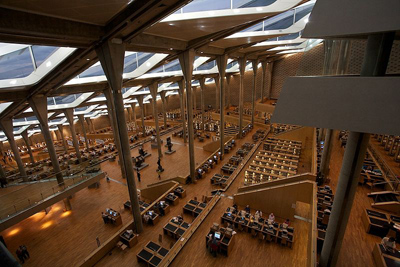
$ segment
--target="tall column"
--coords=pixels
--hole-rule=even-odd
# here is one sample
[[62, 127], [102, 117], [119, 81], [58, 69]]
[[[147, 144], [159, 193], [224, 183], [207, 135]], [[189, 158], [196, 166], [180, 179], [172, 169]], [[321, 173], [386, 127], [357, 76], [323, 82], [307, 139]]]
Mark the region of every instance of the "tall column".
[[124, 162], [126, 176], [134, 221], [136, 232], [139, 233], [143, 231], [142, 219], [138, 199], [137, 190], [134, 177], [133, 165], [130, 150], [126, 121], [124, 114], [124, 105], [121, 91], [122, 89], [122, 79], [124, 60], [125, 46], [120, 39], [113, 39], [113, 41], [106, 42], [100, 47], [96, 49], [96, 51], [112, 91], [113, 101], [115, 105], [116, 121], [117, 119], [118, 130], [116, 135], [118, 135], [121, 143], [122, 153], [122, 158], [119, 160]]
[[258, 60], [252, 60], [253, 78], [253, 82], [252, 99], [252, 110], [251, 123], [254, 128], [255, 107], [256, 83], [257, 74], [258, 66]]
[[[341, 170], [339, 176], [339, 180], [335, 196], [324, 243], [321, 254], [320, 263], [321, 266], [336, 266], [347, 224], [355, 195], [359, 177], [365, 156], [369, 140], [370, 134], [354, 132], [350, 132], [347, 142]], [[361, 76], [384, 76], [386, 71], [395, 34], [394, 32], [374, 34], [369, 35], [365, 54], [361, 72]]]
[[231, 102], [231, 96], [230, 83], [232, 76], [233, 75], [228, 74], [227, 76], [226, 74], [227, 88], [227, 108], [230, 108]]
[[59, 164], [58, 159], [54, 145], [54, 143], [49, 130], [48, 120], [47, 97], [44, 96], [40, 97], [33, 97], [28, 100], [29, 104], [32, 109], [34, 114], [38, 120], [40, 124], [41, 131], [45, 141], [47, 149], [49, 154], [53, 169], [56, 175], [57, 181], [59, 185], [64, 183], [63, 177], [61, 171]]
[[16, 144], [13, 131], [13, 127], [12, 118], [8, 117], [9, 118], [5, 118], [0, 121], [0, 126], [5, 134], [7, 138], [12, 151], [13, 151], [14, 157], [18, 167], [21, 176], [24, 182], [27, 182], [28, 180], [24, 165], [20, 156], [18, 148]]
[[137, 119], [136, 112], [135, 108], [136, 110], [136, 103], [131, 103], [132, 117], [134, 124], [135, 127], [137, 127], [137, 123], [136, 121]]
[[201, 92], [201, 118], [202, 124], [201, 129], [205, 130], [205, 109], [204, 96], [205, 82], [205, 78], [203, 77], [202, 76], [199, 80]]
[[225, 83], [224, 79], [226, 71], [227, 62], [228, 56], [225, 54], [221, 56], [217, 56], [216, 61], [219, 73], [220, 87], [219, 85], [220, 91], [220, 121], [220, 150], [221, 154], [224, 154], [224, 127], [225, 129], [224, 115], [225, 111], [224, 110], [225, 104], [225, 100], [224, 83]]
[[132, 113], [132, 109], [133, 108], [129, 107], [127, 109], [128, 116], [127, 121], [132, 122], [132, 116], [133, 118]]
[[161, 158], [162, 156], [161, 144], [159, 126], [158, 115], [157, 104], [158, 84], [159, 83], [155, 82], [151, 84], [150, 83], [149, 87], [152, 98], [153, 117], [154, 117], [156, 132], [157, 145], [158, 153], [158, 157]]
[[81, 162], [82, 162], [81, 156], [79, 148], [79, 144], [77, 139], [75, 127], [74, 122], [73, 113], [73, 109], [65, 109], [64, 112], [65, 115], [69, 124], [72, 138], [73, 142], [73, 145], [75, 149], [76, 155], [80, 163]]
[[146, 134], [145, 123], [144, 116], [145, 118], [144, 112], [143, 95], [139, 95], [137, 98], [139, 105], [141, 113], [142, 130], [143, 136], [147, 135]]
[[183, 127], [183, 135], [184, 143], [187, 143], [186, 130], [186, 124], [185, 107], [184, 93], [185, 89], [184, 84], [184, 79], [182, 79], [182, 80], [178, 82], [179, 88], [180, 105], [181, 109], [181, 116]]
[[219, 95], [220, 89], [220, 78], [221, 77], [217, 76], [215, 78], [214, 76], [214, 81], [216, 89], [216, 94], [215, 98], [216, 102], [215, 109], [217, 113], [218, 111], [219, 107], [220, 108], [219, 104], [220, 100], [219, 101], [220, 97], [220, 93]]
[[185, 51], [179, 55], [179, 59], [181, 67], [186, 84], [187, 107], [188, 119], [188, 126], [189, 148], [190, 170], [191, 181], [194, 182], [196, 181], [195, 170], [195, 166], [194, 143], [194, 135], [193, 120], [192, 97], [191, 83], [193, 70], [193, 66], [195, 54], [194, 49], [189, 50]]
[[162, 91], [161, 90], [160, 95], [162, 102], [162, 108], [164, 124], [164, 129], [167, 129], [167, 120], [166, 107], [167, 103], [166, 98], [166, 91]]
[[89, 128], [89, 132], [93, 134], [95, 133], [94, 125], [93, 124], [92, 120], [88, 117], [85, 118], [87, 124]]
[[197, 112], [196, 97], [197, 87], [193, 87], [193, 109], [195, 113]]
[[268, 63], [266, 61], [262, 61], [262, 76], [261, 93], [261, 98], [260, 103], [263, 103], [264, 101], [264, 94], [267, 82], [266, 72]]
[[22, 132], [21, 135], [23, 138], [27, 147], [29, 156], [30, 156], [31, 163], [35, 163], [35, 162], [32, 151], [31, 147], [31, 143], [28, 136], [28, 130], [26, 130]]
[[82, 130], [85, 140], [85, 142], [87, 150], [89, 150], [89, 139], [88, 141], [85, 125], [84, 120], [84, 116], [85, 115], [81, 114], [77, 116], [79, 117], [78, 118], [81, 124]]
[[65, 153], [68, 153], [68, 149], [66, 141], [64, 137], [63, 129], [63, 125], [62, 124], [58, 124], [57, 126], [61, 137]]
[[239, 137], [241, 140], [243, 133], [243, 115], [244, 95], [244, 75], [247, 61], [245, 57], [241, 57], [243, 58], [239, 58], [238, 63], [239, 61], [240, 74], [240, 78], [239, 97]]
[[114, 142], [117, 148], [119, 159], [119, 163], [121, 170], [121, 174], [124, 179], [126, 179], [124, 162], [122, 159], [123, 157], [121, 143], [119, 133], [118, 135], [119, 127], [118, 122], [116, 117], [115, 106], [113, 99], [112, 91], [111, 88], [107, 88], [103, 92], [106, 98], [106, 102], [110, 121], [110, 124], [112, 128], [114, 140]]
[[324, 144], [324, 146], [321, 159], [321, 167], [320, 171], [324, 176], [325, 177], [328, 175], [329, 171], [329, 165], [332, 148], [333, 141], [333, 129], [326, 129], [326, 134]]
[[267, 67], [267, 73], [268, 77], [267, 82], [267, 89], [266, 96], [269, 100], [271, 96], [272, 84], [272, 78], [273, 66], [274, 62], [268, 62]]

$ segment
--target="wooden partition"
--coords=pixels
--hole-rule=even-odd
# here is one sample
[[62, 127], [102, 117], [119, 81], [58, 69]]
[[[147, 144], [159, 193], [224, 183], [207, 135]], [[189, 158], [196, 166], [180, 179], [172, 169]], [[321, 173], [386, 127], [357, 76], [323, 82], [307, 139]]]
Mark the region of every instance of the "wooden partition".
[[309, 181], [300, 182], [282, 185], [279, 186], [261, 189], [240, 193], [234, 195], [234, 202], [240, 206], [250, 205], [252, 209], [264, 211], [262, 213], [268, 214], [272, 212], [277, 216], [283, 218], [289, 218], [290, 220], [294, 220], [296, 202], [298, 201], [306, 203], [311, 203], [313, 196], [313, 187], [314, 183]]
[[264, 103], [256, 103], [255, 108], [256, 111], [269, 113], [273, 114], [275, 109], [275, 106], [270, 104]]
[[316, 128], [314, 128], [312, 139], [312, 154], [311, 169], [311, 173], [315, 175], [317, 175], [317, 168], [318, 162], [317, 164], [318, 157], [317, 140]]
[[311, 173], [302, 173], [304, 174], [300, 174], [288, 177], [289, 178], [284, 178], [266, 182], [250, 185], [239, 187], [238, 190], [239, 193], [252, 191], [257, 190], [274, 187], [281, 185], [304, 181], [311, 181], [315, 182], [317, 176]]
[[[214, 153], [217, 149], [219, 152], [220, 144], [220, 140], [215, 140], [217, 141], [213, 141], [203, 146], [203, 150], [209, 152]], [[227, 136], [225, 136], [224, 139], [224, 144], [225, 144], [232, 139], [231, 137]]]
[[164, 181], [158, 184], [148, 185], [148, 187], [140, 190], [141, 196], [142, 197], [153, 202], [156, 200], [167, 191], [172, 187], [178, 183], [174, 181]]

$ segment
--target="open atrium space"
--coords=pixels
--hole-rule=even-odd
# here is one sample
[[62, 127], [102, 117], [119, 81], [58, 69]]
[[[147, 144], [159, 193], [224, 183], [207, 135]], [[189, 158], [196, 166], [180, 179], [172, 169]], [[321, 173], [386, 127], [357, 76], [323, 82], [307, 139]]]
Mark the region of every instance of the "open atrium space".
[[296, 267], [395, 267], [400, 265], [400, 0], [111, 0], [0, 0], [0, 267], [56, 267], [127, 266], [220, 267], [267, 266]]

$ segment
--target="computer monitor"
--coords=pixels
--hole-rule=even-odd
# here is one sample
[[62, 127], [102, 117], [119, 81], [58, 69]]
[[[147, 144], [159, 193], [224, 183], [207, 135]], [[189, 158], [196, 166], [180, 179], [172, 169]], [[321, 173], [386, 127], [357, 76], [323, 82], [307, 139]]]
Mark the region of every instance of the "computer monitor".
[[148, 214], [151, 216], [153, 215], [153, 212], [151, 211], [150, 210]]
[[226, 214], [229, 216], [232, 216], [232, 213], [230, 212]]
[[215, 232], [214, 236], [215, 236], [216, 239], [220, 239], [221, 237], [221, 233], [219, 232]]

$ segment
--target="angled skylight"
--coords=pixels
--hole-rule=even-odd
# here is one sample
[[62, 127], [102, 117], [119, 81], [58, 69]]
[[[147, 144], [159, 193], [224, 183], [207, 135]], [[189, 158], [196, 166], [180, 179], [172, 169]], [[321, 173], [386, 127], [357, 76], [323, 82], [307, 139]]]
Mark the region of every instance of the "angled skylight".
[[275, 2], [277, 0], [217, 0], [219, 1], [211, 0], [195, 0], [175, 12], [174, 14], [186, 13], [217, 10], [235, 9], [246, 8], [267, 6]]

